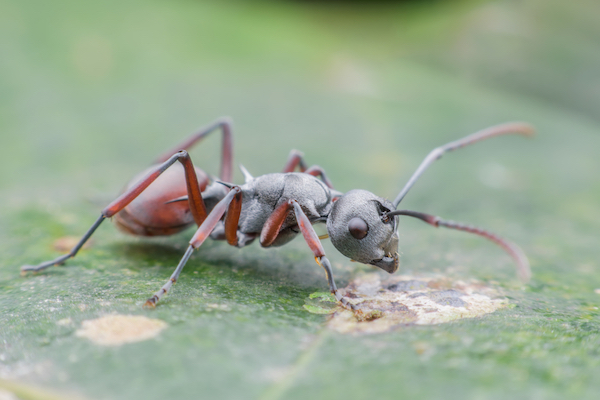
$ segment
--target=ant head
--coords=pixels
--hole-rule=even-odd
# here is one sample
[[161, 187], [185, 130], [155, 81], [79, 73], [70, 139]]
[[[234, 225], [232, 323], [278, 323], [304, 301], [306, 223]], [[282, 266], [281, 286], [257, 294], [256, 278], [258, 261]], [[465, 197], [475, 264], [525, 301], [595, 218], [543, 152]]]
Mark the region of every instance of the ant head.
[[395, 272], [399, 267], [398, 250], [398, 236], [396, 230], [396, 220], [395, 216], [388, 217], [387, 213], [395, 209], [392, 203], [365, 190], [353, 190], [348, 192], [335, 201], [327, 220], [327, 230], [331, 240], [336, 249], [346, 256], [356, 261], [376, 266], [390, 273]]

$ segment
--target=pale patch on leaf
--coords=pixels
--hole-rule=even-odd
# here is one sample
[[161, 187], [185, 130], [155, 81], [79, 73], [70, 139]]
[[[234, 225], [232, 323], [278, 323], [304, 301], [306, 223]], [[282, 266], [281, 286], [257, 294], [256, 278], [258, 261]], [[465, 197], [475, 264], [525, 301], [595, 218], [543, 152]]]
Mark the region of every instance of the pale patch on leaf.
[[326, 292], [314, 292], [309, 295], [310, 300], [311, 299], [320, 299], [321, 301], [336, 302], [336, 300], [332, 293]]
[[507, 299], [500, 297], [497, 291], [480, 283], [467, 283], [460, 281], [451, 281], [446, 278], [417, 278], [406, 276], [401, 276], [382, 282], [377, 274], [369, 274], [355, 280], [344, 290], [348, 301], [357, 307], [358, 311], [350, 311], [338, 306], [335, 313], [327, 323], [330, 328], [341, 333], [377, 333], [384, 332], [403, 325], [424, 325], [445, 323], [464, 318], [473, 318], [490, 313], [508, 304]]
[[0, 388], [0, 400], [19, 400], [17, 396], [14, 393], [10, 392], [7, 390]]
[[84, 400], [84, 398], [77, 394], [59, 392], [49, 389], [40, 387], [33, 384], [31, 382], [23, 383], [16, 381], [0, 379], [0, 400], [80, 400]]
[[[74, 248], [80, 241], [81, 237], [73, 236], [64, 236], [59, 238], [54, 241], [52, 246], [54, 250], [61, 252], [67, 252]], [[90, 239], [81, 247], [84, 249], [91, 247], [94, 241]]]
[[335, 312], [337, 310], [334, 308], [325, 308], [313, 305], [307, 304], [303, 305], [303, 307], [311, 313], [316, 314], [331, 314]]
[[76, 331], [76, 336], [86, 338], [96, 344], [107, 346], [118, 346], [127, 343], [137, 342], [150, 339], [157, 336], [167, 325], [164, 321], [156, 319], [151, 319], [144, 316], [124, 315], [110, 315], [82, 322], [82, 328]]
[[57, 321], [56, 324], [60, 326], [68, 326], [72, 324], [73, 322], [71, 318], [65, 318]]

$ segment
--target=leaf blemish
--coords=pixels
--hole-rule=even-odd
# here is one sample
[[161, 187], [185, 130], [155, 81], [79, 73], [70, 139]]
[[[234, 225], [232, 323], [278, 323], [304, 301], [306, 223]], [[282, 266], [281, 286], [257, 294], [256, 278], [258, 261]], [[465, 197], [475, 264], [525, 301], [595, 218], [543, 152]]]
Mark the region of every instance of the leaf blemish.
[[329, 312], [332, 316], [326, 324], [329, 328], [342, 333], [358, 333], [365, 334], [385, 332], [402, 326], [415, 325], [428, 325], [446, 323], [460, 319], [478, 317], [508, 305], [508, 300], [500, 296], [497, 290], [479, 283], [467, 283], [460, 281], [451, 281], [446, 278], [417, 279], [409, 276], [401, 276], [382, 282], [377, 274], [369, 274], [352, 281], [344, 290], [348, 300], [358, 308], [354, 312], [338, 306]]
[[161, 320], [148, 318], [144, 316], [126, 315], [115, 314], [101, 317], [96, 319], [83, 321], [81, 329], [76, 331], [76, 336], [86, 338], [96, 344], [106, 346], [119, 346], [124, 344], [147, 340], [157, 336], [161, 331], [167, 327], [167, 324]]

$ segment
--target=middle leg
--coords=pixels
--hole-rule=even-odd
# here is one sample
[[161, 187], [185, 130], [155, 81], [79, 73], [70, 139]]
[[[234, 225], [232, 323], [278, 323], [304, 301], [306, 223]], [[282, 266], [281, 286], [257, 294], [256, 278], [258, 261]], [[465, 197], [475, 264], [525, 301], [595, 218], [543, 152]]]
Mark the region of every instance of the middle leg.
[[146, 302], [143, 306], [154, 308], [156, 304], [164, 294], [166, 294], [177, 280], [181, 272], [195, 249], [199, 248], [221, 220], [227, 210], [227, 215], [225, 221], [225, 234], [230, 244], [232, 243], [235, 232], [230, 232], [234, 227], [237, 232], [237, 224], [241, 209], [241, 190], [239, 186], [233, 186], [229, 193], [215, 206], [202, 223], [197, 230], [190, 241], [187, 249], [179, 263], [167, 282], [151, 297]]
[[303, 153], [299, 151], [294, 149], [290, 153], [287, 161], [282, 171], [284, 173], [294, 172], [297, 167], [300, 171], [316, 177], [320, 176], [323, 182], [331, 189], [333, 189], [333, 186], [331, 182], [328, 178], [323, 168], [317, 165], [314, 165], [308, 168], [303, 158]]

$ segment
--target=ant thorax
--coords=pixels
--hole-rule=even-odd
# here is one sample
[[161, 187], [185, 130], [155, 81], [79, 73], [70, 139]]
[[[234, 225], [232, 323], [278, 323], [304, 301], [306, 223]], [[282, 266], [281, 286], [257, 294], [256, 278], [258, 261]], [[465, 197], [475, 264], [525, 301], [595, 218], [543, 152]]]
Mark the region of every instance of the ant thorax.
[[[329, 215], [333, 203], [331, 190], [319, 179], [306, 173], [276, 173], [259, 176], [241, 186], [243, 197], [242, 208], [238, 225], [239, 231], [246, 234], [260, 233], [266, 221], [278, 206], [292, 200], [297, 200], [307, 217], [312, 221], [325, 218]], [[298, 232], [296, 219], [294, 213], [290, 213], [281, 226], [282, 237], [277, 240], [273, 245], [281, 245], [290, 241]]]

